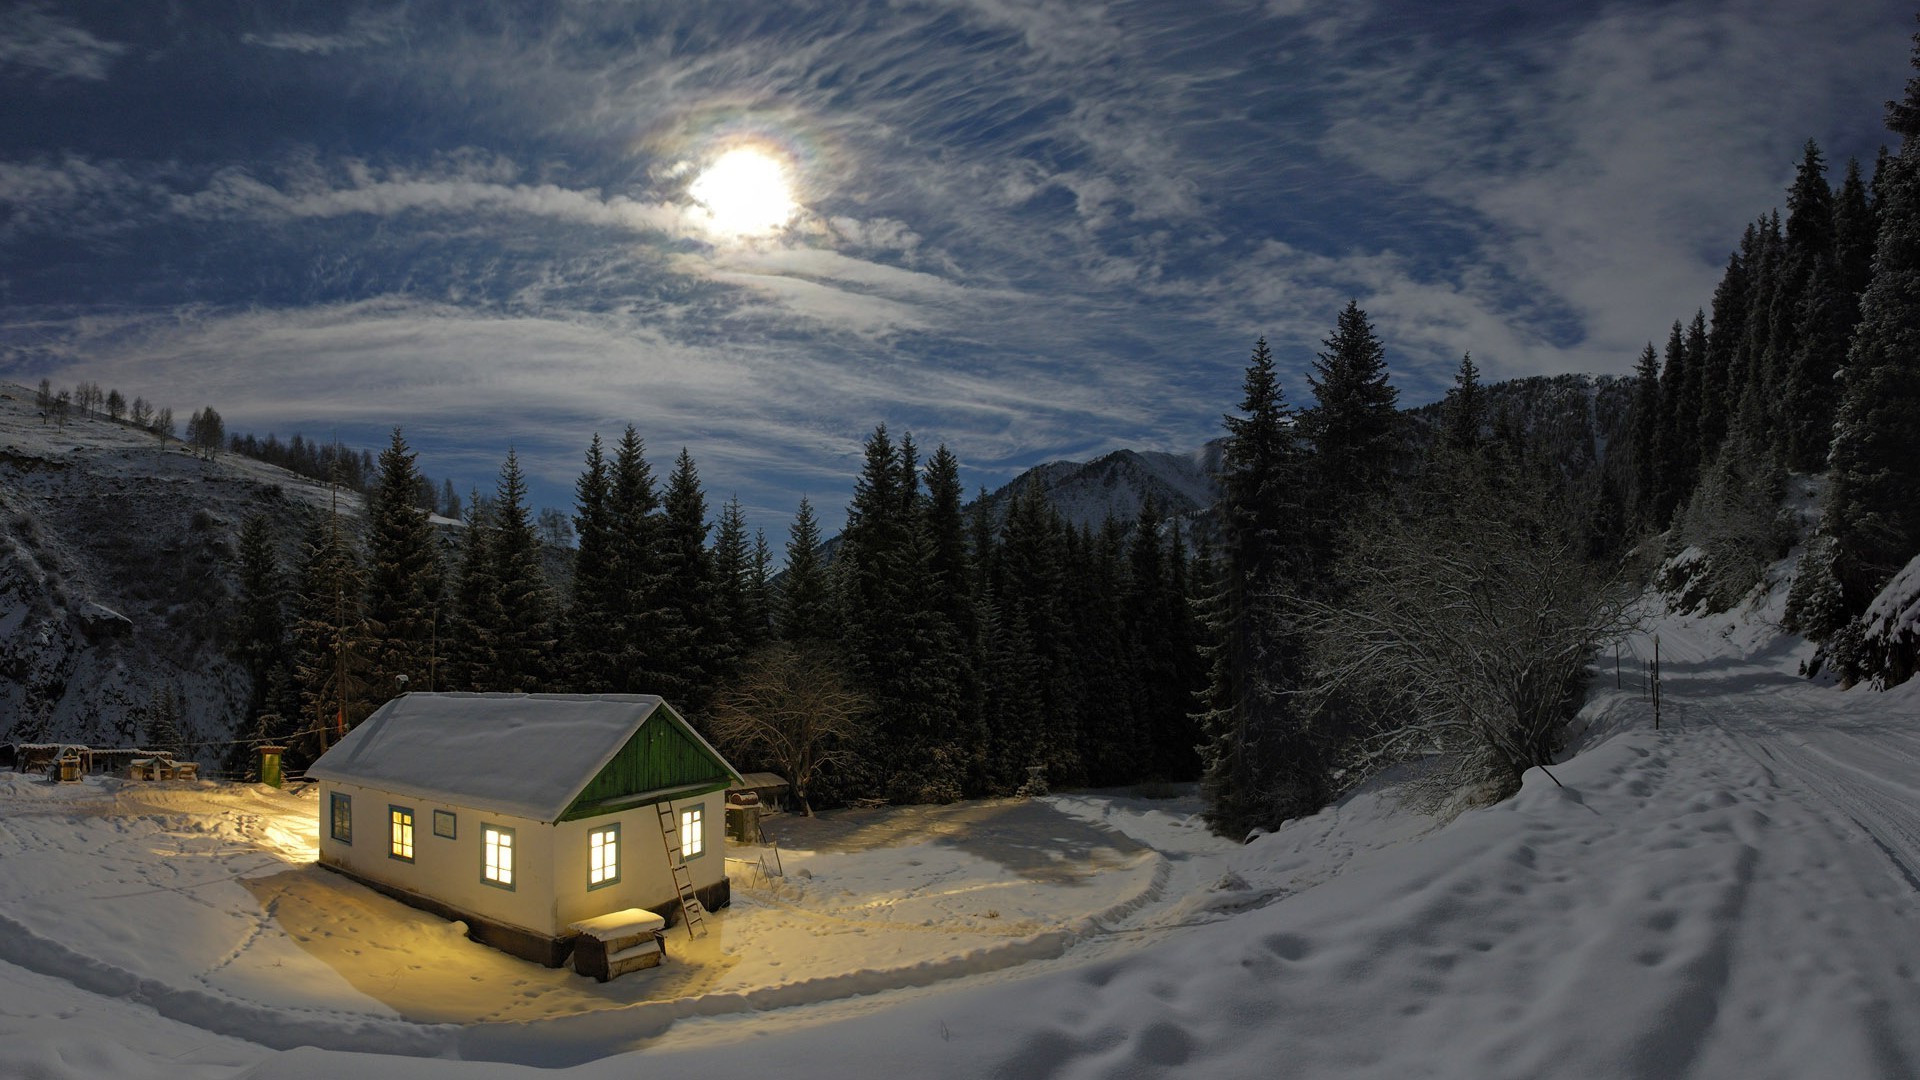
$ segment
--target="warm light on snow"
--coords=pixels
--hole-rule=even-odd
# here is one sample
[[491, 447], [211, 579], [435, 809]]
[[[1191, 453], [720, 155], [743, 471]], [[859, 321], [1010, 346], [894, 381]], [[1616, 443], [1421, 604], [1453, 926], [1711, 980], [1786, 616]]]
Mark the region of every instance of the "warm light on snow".
[[797, 212], [785, 164], [773, 156], [756, 148], [740, 147], [724, 153], [704, 169], [689, 188], [691, 196], [708, 212], [707, 227], [717, 235], [733, 237], [767, 235], [784, 227]]

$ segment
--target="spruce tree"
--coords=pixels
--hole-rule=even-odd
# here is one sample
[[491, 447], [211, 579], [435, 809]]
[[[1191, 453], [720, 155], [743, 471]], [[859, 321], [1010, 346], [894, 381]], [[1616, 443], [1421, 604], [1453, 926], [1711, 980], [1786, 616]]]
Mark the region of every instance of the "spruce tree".
[[1745, 259], [1749, 271], [1744, 334], [1730, 389], [1733, 400], [1731, 426], [1739, 427], [1752, 445], [1770, 446], [1772, 412], [1769, 405], [1778, 381], [1767, 365], [1776, 353], [1771, 349], [1773, 332], [1779, 327], [1779, 320], [1774, 319], [1775, 303], [1783, 274], [1784, 244], [1777, 213], [1761, 219], [1755, 233], [1754, 251]]
[[1308, 379], [1318, 403], [1300, 419], [1314, 449], [1313, 462], [1321, 490], [1331, 504], [1339, 505], [1384, 491], [1398, 446], [1397, 390], [1389, 383], [1384, 349], [1364, 313], [1353, 301], [1340, 313], [1334, 334], [1323, 342], [1326, 351], [1318, 354]]
[[[1729, 254], [1727, 267], [1711, 301], [1712, 323], [1700, 372], [1699, 444], [1696, 451], [1697, 461], [1712, 461], [1728, 431], [1731, 414], [1737, 402], [1737, 367], [1746, 321], [1746, 304], [1749, 287], [1744, 260], [1740, 251]], [[1749, 225], [1743, 247], [1751, 247], [1755, 231]]]
[[[1205, 603], [1210, 671], [1201, 720], [1202, 791], [1208, 824], [1221, 835], [1235, 836], [1319, 809], [1327, 794], [1326, 773], [1303, 719], [1293, 709], [1286, 691], [1298, 683], [1301, 648], [1285, 631], [1278, 602], [1297, 582], [1303, 549], [1300, 465], [1292, 420], [1265, 340], [1257, 341], [1245, 377], [1239, 415], [1227, 415], [1216, 511], [1222, 548]], [[1374, 383], [1356, 370], [1379, 362], [1356, 306], [1350, 306], [1331, 349], [1339, 364], [1325, 360], [1321, 385], [1365, 387]], [[1344, 421], [1321, 428], [1364, 433], [1369, 425]]]
[[1467, 452], [1477, 450], [1482, 442], [1482, 433], [1486, 420], [1485, 394], [1478, 380], [1478, 371], [1469, 353], [1464, 355], [1455, 376], [1454, 386], [1449, 389], [1442, 408], [1442, 443], [1453, 450]]
[[750, 632], [747, 644], [749, 648], [756, 649], [775, 639], [773, 567], [772, 551], [763, 529], [756, 529], [749, 562], [747, 597]]
[[406, 689], [429, 691], [436, 689], [438, 627], [443, 581], [437, 539], [427, 513], [414, 504], [422, 479], [400, 428], [396, 427], [378, 462], [379, 478], [369, 502], [366, 616], [371, 635], [370, 649], [373, 665], [372, 702], [375, 707]]
[[490, 534], [494, 573], [498, 581], [499, 622], [492, 630], [496, 686], [503, 691], [527, 693], [543, 690], [550, 677], [551, 655], [555, 639], [551, 626], [552, 596], [543, 568], [542, 548], [529, 513], [525, 478], [512, 447], [504, 461], [491, 511]]
[[1802, 295], [1796, 326], [1797, 348], [1780, 390], [1781, 414], [1781, 458], [1791, 470], [1816, 473], [1824, 467], [1831, 441], [1839, 394], [1836, 377], [1845, 358], [1857, 310], [1856, 301], [1847, 294], [1838, 265], [1833, 258], [1821, 258], [1809, 276]]
[[662, 583], [659, 508], [651, 467], [644, 457], [644, 444], [633, 425], [627, 426], [617, 447], [612, 470], [611, 523], [613, 542], [611, 602], [616, 620], [610, 629], [610, 646], [617, 649], [617, 678], [621, 692], [668, 694], [670, 689], [660, 680], [668, 677], [656, 648]]
[[282, 704], [271, 700], [272, 691], [287, 684], [290, 675], [291, 651], [288, 637], [287, 586], [280, 564], [273, 519], [261, 512], [251, 515], [243, 525], [238, 545], [239, 575], [239, 594], [232, 628], [233, 654], [249, 675], [250, 687], [246, 715], [251, 721], [266, 711], [277, 711]]
[[1689, 377], [1688, 364], [1689, 358], [1682, 324], [1676, 320], [1672, 325], [1661, 368], [1658, 401], [1659, 429], [1655, 436], [1656, 482], [1654, 503], [1656, 522], [1663, 526], [1671, 521], [1680, 502], [1691, 488], [1695, 464], [1693, 452], [1697, 443], [1697, 402], [1689, 397], [1689, 391], [1698, 385]]
[[711, 551], [712, 587], [709, 615], [712, 632], [711, 655], [715, 682], [726, 682], [738, 671], [745, 658], [759, 642], [752, 599], [754, 565], [744, 514], [736, 494], [722, 508]]
[[1870, 282], [1876, 230], [1876, 219], [1866, 186], [1862, 181], [1858, 159], [1849, 159], [1843, 184], [1834, 201], [1834, 255], [1840, 287], [1853, 302], [1857, 320], [1857, 301]]
[[896, 448], [883, 423], [869, 438], [836, 563], [838, 604], [851, 675], [873, 702], [878, 724], [875, 762], [886, 774], [886, 792], [894, 800], [948, 800], [961, 794], [966, 764], [955, 753], [953, 728], [959, 709], [959, 687], [951, 666], [956, 647], [952, 628], [935, 608], [930, 581], [934, 554], [918, 494], [916, 455], [910, 436]]
[[1829, 479], [1822, 528], [1833, 540], [1833, 571], [1848, 613], [1861, 614], [1873, 596], [1920, 548], [1920, 418], [1920, 130], [1907, 130], [1920, 104], [1920, 80], [1909, 83], [1909, 98], [1890, 112], [1889, 125], [1908, 137], [1898, 156], [1886, 165], [1873, 278], [1861, 301], [1861, 317], [1845, 362], [1843, 387], [1829, 458]]
[[1027, 769], [1039, 767], [1050, 784], [1069, 783], [1082, 772], [1077, 710], [1072, 709], [1066, 651], [1068, 626], [1064, 603], [1067, 529], [1036, 483], [1027, 485], [1009, 502], [994, 559], [994, 592], [1009, 641], [1020, 643], [1027, 651], [1006, 676], [1014, 680], [1008, 697], [1027, 703], [1030, 711], [1003, 719], [997, 737], [1008, 740], [1009, 764], [1016, 771], [1004, 778], [1019, 786]]
[[803, 495], [791, 527], [786, 548], [785, 571], [780, 583], [777, 624], [781, 639], [799, 646], [825, 644], [834, 639], [833, 603], [826, 571], [820, 560], [821, 536], [810, 502]]
[[717, 639], [711, 608], [715, 587], [713, 566], [706, 545], [708, 530], [705, 496], [691, 454], [682, 447], [662, 495], [663, 514], [659, 531], [659, 582], [654, 613], [655, 655], [663, 689], [654, 692], [668, 696], [692, 714], [703, 713], [718, 676], [732, 660], [721, 652], [725, 644]]
[[321, 749], [330, 745], [372, 712], [370, 637], [364, 613], [365, 572], [335, 505], [334, 511], [318, 523], [306, 542], [294, 627], [295, 672], [303, 716], [318, 736]]
[[1658, 355], [1650, 341], [1640, 356], [1635, 370], [1629, 434], [1631, 459], [1633, 463], [1635, 517], [1642, 527], [1661, 528], [1665, 525], [1659, 513], [1661, 487], [1663, 482], [1661, 452], [1661, 403]]
[[572, 691], [584, 693], [609, 693], [623, 689], [620, 668], [621, 655], [616, 632], [623, 614], [624, 598], [619, 587], [616, 560], [617, 535], [614, 527], [612, 477], [598, 433], [594, 434], [586, 452], [584, 470], [575, 482], [576, 510], [573, 518], [576, 540], [572, 591], [563, 629], [563, 653]]
[[504, 689], [496, 662], [498, 628], [505, 622], [500, 603], [500, 588], [495, 559], [491, 507], [476, 491], [468, 501], [466, 523], [461, 540], [458, 577], [454, 591], [449, 631], [447, 686], [459, 690], [483, 692]]

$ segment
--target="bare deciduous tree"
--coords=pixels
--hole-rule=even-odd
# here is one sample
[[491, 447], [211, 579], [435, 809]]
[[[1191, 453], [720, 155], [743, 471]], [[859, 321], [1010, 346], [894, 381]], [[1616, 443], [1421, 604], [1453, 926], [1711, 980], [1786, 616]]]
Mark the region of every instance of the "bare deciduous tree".
[[715, 737], [728, 752], [768, 760], [784, 773], [803, 812], [812, 816], [807, 790], [823, 768], [849, 765], [857, 757], [866, 738], [868, 700], [849, 686], [845, 674], [826, 652], [779, 643], [758, 652], [739, 679], [714, 702], [710, 718]]
[[1431, 805], [1468, 790], [1499, 797], [1515, 791], [1525, 770], [1552, 762], [1584, 690], [1588, 663], [1598, 648], [1632, 629], [1631, 592], [1613, 575], [1582, 561], [1577, 544], [1555, 522], [1545, 497], [1521, 484], [1496, 488], [1472, 480], [1443, 495], [1436, 506], [1414, 519], [1384, 514], [1349, 532], [1343, 575], [1359, 584], [1337, 603], [1299, 604], [1312, 646], [1314, 673], [1304, 693], [1360, 706], [1368, 715], [1369, 735], [1360, 742], [1357, 775], [1407, 761], [1422, 764], [1414, 794]]

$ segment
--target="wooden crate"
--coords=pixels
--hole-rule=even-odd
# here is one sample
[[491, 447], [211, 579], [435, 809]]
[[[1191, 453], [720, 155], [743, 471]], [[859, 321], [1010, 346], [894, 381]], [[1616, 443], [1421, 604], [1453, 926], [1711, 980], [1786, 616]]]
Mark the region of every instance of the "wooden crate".
[[657, 966], [665, 958], [664, 917], [645, 909], [631, 908], [571, 924], [570, 928], [576, 933], [572, 957], [574, 971], [602, 982], [631, 971]]

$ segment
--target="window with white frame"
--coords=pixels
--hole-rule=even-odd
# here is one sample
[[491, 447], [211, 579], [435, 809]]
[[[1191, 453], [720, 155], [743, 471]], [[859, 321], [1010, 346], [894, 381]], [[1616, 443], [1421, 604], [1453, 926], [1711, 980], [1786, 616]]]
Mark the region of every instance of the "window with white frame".
[[514, 829], [482, 824], [483, 863], [482, 872], [483, 883], [506, 889], [514, 889]]
[[414, 811], [410, 808], [390, 805], [390, 857], [400, 860], [411, 862], [414, 857]]
[[680, 811], [681, 850], [683, 858], [691, 858], [703, 854], [704, 846], [703, 807], [694, 807]]
[[620, 874], [619, 857], [619, 825], [615, 823], [589, 831], [589, 889], [607, 886], [618, 882]]

